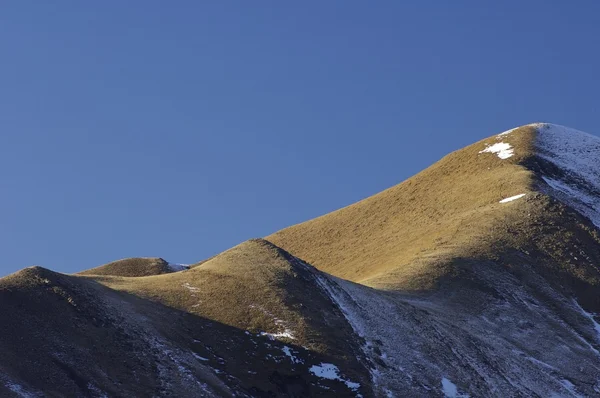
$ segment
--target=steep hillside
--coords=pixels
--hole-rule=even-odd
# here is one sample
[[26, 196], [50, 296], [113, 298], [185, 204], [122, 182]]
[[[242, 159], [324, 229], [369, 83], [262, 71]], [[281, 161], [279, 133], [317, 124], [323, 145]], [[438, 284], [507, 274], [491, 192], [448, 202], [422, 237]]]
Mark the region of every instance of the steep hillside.
[[22, 394], [60, 396], [167, 396], [187, 397], [210, 396], [311, 396], [329, 394], [340, 396], [371, 396], [369, 372], [359, 360], [362, 353], [344, 316], [317, 282], [315, 270], [304, 266], [284, 251], [263, 240], [253, 240], [244, 243], [191, 270], [144, 277], [126, 277], [97, 274], [96, 270], [85, 276], [67, 276], [40, 268], [29, 268], [0, 280], [0, 310], [8, 320], [0, 325], [0, 396]]
[[[493, 260], [505, 249], [527, 249], [542, 243], [560, 245], [573, 231], [557, 231], [550, 223], [561, 224], [561, 215], [572, 209], [599, 225], [599, 152], [600, 140], [596, 137], [560, 126], [545, 124], [533, 124], [514, 129], [481, 141], [447, 156], [431, 167], [400, 184], [355, 204], [310, 221], [287, 228], [265, 238], [329, 274], [371, 286], [392, 290], [419, 291], [434, 289], [444, 277], [457, 273], [457, 268], [448, 267], [454, 259], [480, 257]], [[586, 226], [583, 239], [596, 242], [594, 229]], [[540, 251], [552, 250], [548, 246]], [[587, 270], [595, 274], [592, 266]]]
[[[384, 290], [372, 290], [331, 276], [332, 290], [358, 335], [367, 340], [364, 348], [376, 365], [372, 372], [376, 391], [409, 392], [411, 396], [429, 396], [441, 379], [444, 395], [453, 396], [449, 391], [480, 396], [571, 396], [600, 394], [600, 363], [597, 348], [600, 343], [599, 327], [593, 314], [600, 311], [600, 240], [598, 231], [600, 152], [600, 139], [562, 126], [535, 124], [507, 131], [452, 154], [406, 182], [346, 208], [271, 235], [267, 239], [321, 269], [334, 275]], [[382, 356], [372, 350], [374, 340], [383, 342], [376, 349], [385, 353], [384, 365], [374, 360]]]
[[97, 281], [113, 289], [127, 292], [191, 314], [198, 315], [253, 334], [287, 341], [316, 353], [328, 356], [327, 363], [332, 362], [344, 369], [356, 379], [360, 379], [360, 372], [366, 372], [357, 361], [356, 356], [361, 349], [346, 342], [351, 341], [352, 331], [339, 310], [334, 307], [329, 297], [318, 286], [314, 275], [317, 271], [300, 266], [295, 258], [265, 240], [255, 239], [243, 243], [188, 271], [151, 277], [137, 278], [95, 277]]
[[[504, 199], [532, 191], [532, 172], [519, 165], [533, 152], [533, 143], [536, 133], [534, 128], [525, 126], [501, 138], [487, 139], [451, 154], [429, 168], [400, 184], [355, 204], [307, 222], [285, 229], [265, 238], [324, 271], [345, 279], [370, 285], [417, 290], [431, 288], [437, 279], [451, 270], [443, 266], [447, 259], [459, 256], [468, 257], [490, 245], [489, 233], [506, 223], [506, 219], [514, 215], [513, 204], [498, 203]], [[502, 150], [503, 146], [511, 149]]]
[[191, 351], [182, 348], [173, 325], [183, 326], [182, 315], [129, 295], [120, 294], [102, 286], [92, 280], [59, 274], [39, 267], [32, 267], [0, 279], [0, 309], [3, 319], [0, 325], [0, 396], [34, 397], [43, 396], [73, 397], [138, 396], [220, 396], [231, 393], [231, 389], [215, 376], [211, 368], [196, 359]]
[[0, 396], [32, 397], [199, 396], [295, 397], [316, 396], [395, 397], [576, 397], [600, 395], [600, 251], [600, 138], [553, 124], [531, 124], [496, 135], [453, 153], [407, 181], [346, 208], [278, 232], [264, 239], [254, 239], [192, 266], [175, 265], [158, 258], [121, 260], [74, 275], [62, 275], [37, 266], [0, 279], [0, 353]]

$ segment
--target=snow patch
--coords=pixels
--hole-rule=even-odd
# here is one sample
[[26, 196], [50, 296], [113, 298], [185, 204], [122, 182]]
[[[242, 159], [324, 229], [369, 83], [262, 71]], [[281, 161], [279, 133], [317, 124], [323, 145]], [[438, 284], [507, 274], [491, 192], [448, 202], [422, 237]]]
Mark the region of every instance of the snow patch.
[[278, 318], [268, 310], [261, 306], [252, 304], [253, 305], [249, 305], [249, 308], [255, 309], [271, 317], [275, 325], [280, 331], [274, 333], [266, 332], [261, 332], [260, 335], [265, 336], [272, 340], [278, 340], [281, 338], [285, 338], [293, 340], [295, 339], [294, 335], [292, 330], [287, 327], [287, 323], [285, 321]]
[[289, 357], [292, 363], [296, 364], [301, 363], [303, 363], [303, 361], [299, 358], [295, 356], [292, 352], [291, 348], [287, 346], [283, 346], [282, 350], [285, 354], [285, 355]]
[[527, 195], [523, 193], [524, 194], [520, 194], [510, 197], [504, 199], [499, 201], [499, 203], [507, 203], [521, 198]]
[[201, 356], [195, 353], [192, 353], [195, 358], [201, 361], [209, 361], [209, 359]]
[[445, 397], [448, 398], [467, 398], [470, 396], [467, 394], [460, 394], [458, 391], [457, 386], [448, 379], [444, 377], [441, 381], [442, 387], [442, 391]]
[[282, 332], [275, 333], [261, 332], [260, 334], [261, 336], [265, 336], [272, 340], [278, 340], [282, 338], [286, 338], [289, 339], [294, 340], [295, 338], [292, 333], [289, 329], [287, 329]]
[[328, 363], [322, 363], [319, 365], [313, 365], [308, 371], [318, 377], [330, 380], [338, 380], [346, 384], [350, 389], [355, 391], [361, 387], [359, 383], [352, 382], [348, 380], [341, 377], [340, 376], [338, 367], [332, 364]]
[[478, 153], [495, 153], [501, 159], [507, 159], [513, 156], [514, 152], [513, 148], [509, 143], [500, 142], [487, 147], [483, 150]]

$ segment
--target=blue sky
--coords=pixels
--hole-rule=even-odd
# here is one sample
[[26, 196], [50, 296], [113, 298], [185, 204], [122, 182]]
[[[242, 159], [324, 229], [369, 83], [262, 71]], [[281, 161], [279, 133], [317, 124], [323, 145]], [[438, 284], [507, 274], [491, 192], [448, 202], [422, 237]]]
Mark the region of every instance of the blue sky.
[[124, 257], [159, 256], [174, 262], [196, 262], [252, 237], [258, 237], [342, 207], [396, 184], [454, 150], [511, 127], [537, 121], [563, 124], [592, 133], [599, 133], [600, 4], [593, 1], [513, 1], [493, 2], [471, 1], [374, 2], [354, 1], [251, 2], [147, 1], [57, 2], [14, 0], [0, 5], [0, 173], [3, 189], [0, 198], [0, 238], [3, 248], [0, 276], [34, 264], [64, 272], [74, 272]]

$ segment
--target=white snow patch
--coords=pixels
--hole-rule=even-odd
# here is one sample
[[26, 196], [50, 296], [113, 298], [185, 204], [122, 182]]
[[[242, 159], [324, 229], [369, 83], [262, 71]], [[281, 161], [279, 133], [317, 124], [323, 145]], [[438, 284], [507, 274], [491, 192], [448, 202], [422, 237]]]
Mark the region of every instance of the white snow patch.
[[292, 352], [291, 348], [287, 346], [283, 346], [282, 350], [285, 354], [287, 356], [290, 358], [291, 362], [295, 364], [299, 363], [303, 363], [303, 361], [299, 358], [295, 356]]
[[209, 359], [201, 356], [195, 353], [192, 353], [195, 358], [201, 361], [209, 361]]
[[467, 398], [470, 396], [467, 394], [460, 394], [458, 391], [457, 386], [448, 379], [444, 377], [441, 381], [442, 387], [442, 391], [445, 397], [448, 398]]
[[498, 143], [494, 144], [479, 152], [480, 153], [495, 153], [501, 159], [506, 159], [511, 157], [514, 155], [514, 151], [511, 145], [503, 142]]
[[260, 335], [265, 336], [272, 340], [277, 340], [281, 338], [285, 338], [294, 340], [295, 339], [292, 329], [287, 328], [287, 324], [285, 321], [278, 318], [272, 313], [261, 306], [252, 304], [253, 305], [249, 305], [249, 308], [255, 309], [271, 317], [273, 321], [276, 326], [280, 331], [274, 333], [266, 332], [261, 332]]
[[339, 374], [339, 370], [336, 365], [325, 363], [321, 363], [321, 365], [314, 365], [308, 370], [314, 374], [318, 377], [324, 378], [332, 380], [340, 380]]
[[338, 380], [346, 384], [351, 390], [356, 390], [361, 387], [359, 383], [352, 382], [344, 378], [340, 377], [338, 367], [332, 364], [328, 363], [322, 363], [319, 365], [313, 365], [309, 370], [309, 372], [313, 373], [315, 376], [331, 380]]
[[261, 336], [265, 336], [272, 340], [278, 340], [281, 338], [285, 338], [293, 340], [295, 339], [292, 332], [288, 329], [286, 329], [282, 332], [274, 333], [261, 332], [260, 334]]
[[510, 197], [504, 199], [499, 201], [499, 203], [507, 203], [521, 198], [527, 195], [523, 193], [524, 194], [520, 194]]

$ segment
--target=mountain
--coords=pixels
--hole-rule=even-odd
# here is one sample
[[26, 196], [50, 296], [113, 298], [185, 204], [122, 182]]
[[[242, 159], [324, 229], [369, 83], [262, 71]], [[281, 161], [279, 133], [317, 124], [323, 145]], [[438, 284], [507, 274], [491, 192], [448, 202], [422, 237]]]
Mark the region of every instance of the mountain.
[[176, 269], [170, 264], [162, 258], [129, 258], [116, 261], [94, 268], [79, 273], [81, 275], [110, 275], [117, 276], [134, 277], [156, 275], [173, 272], [182, 269]]
[[124, 259], [69, 276], [36, 266], [0, 279], [0, 353], [0, 396], [32, 397], [45, 396], [159, 396], [194, 397], [201, 396], [524, 397], [575, 397], [600, 395], [600, 325], [595, 314], [600, 312], [600, 138], [565, 127], [540, 122], [507, 131], [455, 152], [403, 183], [345, 208], [258, 239], [250, 240], [214, 257], [188, 267], [153, 258]]

